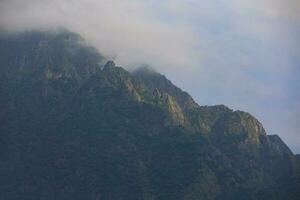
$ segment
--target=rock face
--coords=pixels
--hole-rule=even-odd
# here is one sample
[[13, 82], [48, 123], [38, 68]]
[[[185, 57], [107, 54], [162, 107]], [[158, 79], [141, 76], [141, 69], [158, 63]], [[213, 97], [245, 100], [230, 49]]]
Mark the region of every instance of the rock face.
[[55, 33], [30, 32], [17, 35], [0, 35], [0, 199], [11, 200], [51, 199], [74, 200], [142, 200], [175, 200], [223, 200], [239, 199], [243, 200], [300, 199], [300, 159], [291, 152], [278, 136], [267, 135], [262, 125], [250, 114], [240, 111], [234, 111], [224, 106], [200, 106], [185, 92], [175, 86], [165, 76], [144, 68], [131, 73], [107, 60], [93, 48], [85, 45], [83, 40], [75, 34], [67, 32]]

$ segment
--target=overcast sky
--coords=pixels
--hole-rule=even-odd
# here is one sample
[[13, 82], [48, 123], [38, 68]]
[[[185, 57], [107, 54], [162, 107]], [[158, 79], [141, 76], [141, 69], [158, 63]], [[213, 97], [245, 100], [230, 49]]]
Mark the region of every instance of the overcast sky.
[[45, 29], [63, 27], [80, 34], [99, 49], [101, 53], [114, 60], [120, 65], [128, 69], [146, 63], [155, 67], [157, 71], [163, 73], [177, 85], [190, 93], [200, 105], [225, 104], [232, 108], [250, 112], [260, 120], [269, 134], [278, 134], [291, 147], [294, 152], [300, 153], [300, 18], [300, 0], [163, 0], [25, 0], [0, 0], [0, 27], [10, 31], [21, 31], [35, 29]]

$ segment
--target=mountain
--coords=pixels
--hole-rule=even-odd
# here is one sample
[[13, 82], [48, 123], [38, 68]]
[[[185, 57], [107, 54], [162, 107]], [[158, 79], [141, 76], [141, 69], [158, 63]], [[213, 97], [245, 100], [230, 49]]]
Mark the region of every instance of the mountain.
[[174, 85], [164, 76], [146, 67], [130, 72], [109, 61], [94, 48], [90, 46], [78, 35], [67, 31], [55, 32], [43, 32], [34, 31], [18, 34], [0, 34], [0, 195], [0, 199], [11, 200], [31, 200], [35, 199], [50, 200], [169, 200], [267, 200], [300, 199], [300, 156], [293, 154], [278, 135], [267, 135], [261, 123], [248, 113], [241, 111], [234, 111], [223, 105], [211, 106], [199, 106], [190, 95]]

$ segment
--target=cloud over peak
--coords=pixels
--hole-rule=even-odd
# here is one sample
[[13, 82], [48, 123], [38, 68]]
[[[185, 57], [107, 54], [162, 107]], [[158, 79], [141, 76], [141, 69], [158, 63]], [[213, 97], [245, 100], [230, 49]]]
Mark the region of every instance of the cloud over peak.
[[191, 48], [195, 42], [195, 37], [193, 32], [178, 24], [170, 26], [168, 23], [161, 21], [153, 15], [144, 1], [126, 0], [116, 0], [112, 1], [104, 0], [45, 0], [41, 1], [35, 0], [24, 1], [12, 0], [5, 0], [1, 2], [0, 17], [0, 25], [6, 29], [14, 31], [33, 29], [46, 29], [59, 27], [63, 27], [79, 33], [85, 38], [94, 44], [103, 54], [114, 59], [118, 62], [126, 66], [140, 64], [146, 62], [154, 65], [160, 63], [161, 66], [167, 65], [171, 66], [176, 65], [182, 65], [189, 62], [186, 58], [193, 53]]
[[300, 51], [299, 47], [300, 23], [300, 4], [298, 0], [167, 0], [72, 0], [0, 0], [0, 28], [10, 31], [20, 31], [36, 29], [54, 29], [58, 27], [62, 27], [78, 33], [99, 49], [102, 54], [127, 68], [137, 66], [144, 63], [153, 66], [159, 71], [164, 73], [180, 86], [192, 94], [200, 104], [227, 104], [233, 108], [249, 111], [259, 118], [270, 133], [279, 133], [283, 139], [300, 152], [300, 125], [295, 122], [300, 112], [299, 107], [300, 92], [299, 77]]

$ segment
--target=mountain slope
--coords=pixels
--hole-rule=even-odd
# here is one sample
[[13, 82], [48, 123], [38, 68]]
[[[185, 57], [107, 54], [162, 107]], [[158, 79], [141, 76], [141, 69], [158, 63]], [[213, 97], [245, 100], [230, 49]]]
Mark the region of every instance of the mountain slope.
[[15, 35], [1, 35], [0, 40], [0, 134], [0, 199], [92, 199], [126, 199], [130, 200], [139, 199], [151, 200], [162, 199], [223, 199], [298, 199], [300, 194], [299, 157], [294, 155], [278, 136], [268, 136], [261, 124], [250, 114], [240, 111], [234, 111], [224, 106], [200, 106], [185, 92], [175, 86], [165, 76], [144, 68], [131, 73], [107, 60], [93, 48], [89, 46], [78, 35], [64, 31], [55, 33], [32, 32]]

